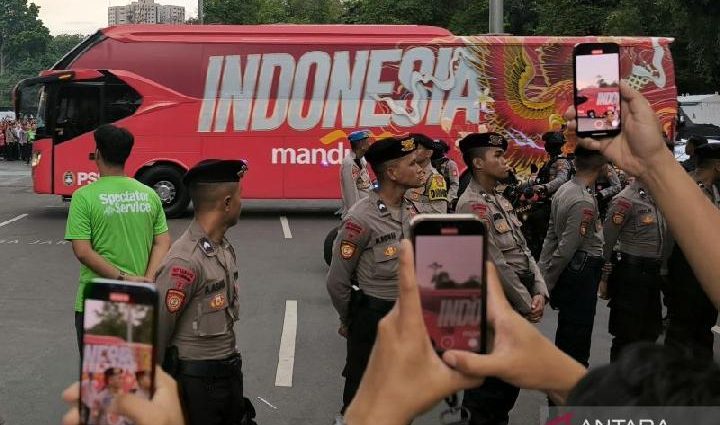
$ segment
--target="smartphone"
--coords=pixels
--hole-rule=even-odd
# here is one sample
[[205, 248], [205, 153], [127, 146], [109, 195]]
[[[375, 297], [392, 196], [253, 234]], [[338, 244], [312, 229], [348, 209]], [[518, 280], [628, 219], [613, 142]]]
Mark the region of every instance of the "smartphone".
[[487, 353], [488, 337], [486, 314], [486, 294], [485, 265], [486, 247], [485, 226], [474, 214], [419, 214], [410, 221], [415, 254], [415, 266], [416, 278], [420, 291], [424, 322], [435, 348], [439, 353], [450, 349], [467, 350], [478, 353]]
[[154, 375], [157, 327], [157, 292], [152, 285], [104, 279], [94, 279], [85, 289], [80, 377], [81, 389], [79, 406], [82, 425], [107, 424], [132, 425], [129, 419], [109, 412], [108, 408], [117, 394], [132, 393], [150, 399], [154, 391]]
[[576, 45], [574, 49], [574, 94], [578, 136], [599, 138], [612, 137], [620, 133], [621, 127], [620, 64], [619, 45], [615, 43], [582, 43]]

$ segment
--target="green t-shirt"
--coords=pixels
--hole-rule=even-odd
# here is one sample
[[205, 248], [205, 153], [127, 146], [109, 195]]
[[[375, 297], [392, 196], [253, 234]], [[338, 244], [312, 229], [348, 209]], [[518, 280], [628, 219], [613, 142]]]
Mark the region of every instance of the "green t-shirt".
[[[74, 192], [66, 225], [65, 240], [90, 240], [94, 250], [110, 263], [127, 274], [144, 276], [152, 248], [154, 236], [165, 233], [168, 229], [161, 201], [153, 190], [132, 178], [116, 176], [106, 176], [89, 185], [83, 187]], [[99, 276], [86, 266], [81, 264], [78, 292], [76, 298], [75, 311], [81, 312], [83, 308], [83, 295], [85, 287], [92, 279]]]

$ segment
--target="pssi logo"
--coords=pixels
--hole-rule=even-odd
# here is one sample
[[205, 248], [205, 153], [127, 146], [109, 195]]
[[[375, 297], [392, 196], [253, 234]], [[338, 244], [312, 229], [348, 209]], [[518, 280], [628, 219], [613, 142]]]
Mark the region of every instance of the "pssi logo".
[[72, 171], [66, 171], [63, 175], [63, 182], [65, 186], [72, 186], [76, 184], [79, 186], [89, 184], [95, 181], [99, 178], [99, 174], [96, 172], [87, 172], [81, 171], [77, 172], [77, 177]]

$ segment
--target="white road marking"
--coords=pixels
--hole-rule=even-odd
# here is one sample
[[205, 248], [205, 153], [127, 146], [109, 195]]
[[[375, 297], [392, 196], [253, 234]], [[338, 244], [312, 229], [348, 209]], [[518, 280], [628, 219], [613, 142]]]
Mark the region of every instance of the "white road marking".
[[11, 223], [18, 221], [28, 216], [28, 214], [26, 213], [17, 216], [9, 220], [8, 220], [1, 222], [0, 223], [0, 227], [4, 226]]
[[275, 385], [282, 387], [292, 387], [293, 370], [294, 364], [296, 337], [297, 331], [297, 300], [286, 300], [285, 316], [283, 326], [280, 344], [278, 362]]
[[288, 220], [286, 216], [281, 216], [280, 219], [285, 239], [291, 239], [292, 237], [292, 233], [291, 233]]
[[273, 405], [263, 398], [258, 396], [257, 399], [264, 403], [273, 409], [277, 410], [277, 407]]

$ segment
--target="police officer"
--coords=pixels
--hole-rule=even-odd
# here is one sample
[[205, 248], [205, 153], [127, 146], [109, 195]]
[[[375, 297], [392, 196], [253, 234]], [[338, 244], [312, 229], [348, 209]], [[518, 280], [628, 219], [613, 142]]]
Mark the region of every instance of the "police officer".
[[[459, 144], [465, 162], [473, 177], [457, 204], [457, 213], [473, 213], [486, 223], [488, 256], [496, 265], [505, 294], [515, 310], [533, 322], [537, 322], [541, 319], [548, 292], [540, 271], [528, 248], [521, 231], [521, 223], [515, 215], [509, 201], [496, 191], [498, 180], [508, 178], [509, 169], [503, 157], [508, 143], [501, 135], [494, 133], [473, 133], [463, 138]], [[507, 424], [509, 411], [513, 408], [519, 393], [518, 388], [498, 379], [487, 378], [482, 386], [465, 392], [463, 405], [470, 413], [470, 424]]]
[[620, 193], [623, 188], [619, 173], [617, 172], [612, 164], [606, 163], [595, 185], [595, 195], [597, 199], [601, 220], [605, 220], [608, 208], [613, 197]]
[[[662, 326], [662, 309], [660, 297], [661, 269], [667, 250], [669, 236], [666, 221], [653, 199], [641, 182], [636, 180], [613, 199], [604, 223], [604, 246], [603, 250], [606, 266], [611, 272], [608, 279], [608, 296], [610, 300], [609, 332], [613, 337], [610, 356], [611, 361], [616, 361], [624, 347], [632, 343], [642, 341], [655, 342], [660, 334]], [[613, 251], [617, 242], [617, 251]]]
[[457, 163], [452, 159], [447, 156], [450, 149], [449, 145], [444, 140], [435, 140], [431, 160], [432, 165], [445, 179], [448, 192], [447, 196], [448, 200], [448, 210], [454, 210], [458, 199], [459, 181], [459, 169]]
[[408, 189], [423, 186], [422, 170], [415, 158], [416, 142], [413, 137], [382, 139], [372, 144], [365, 155], [379, 181], [379, 191], [372, 191], [368, 197], [356, 203], [347, 213], [334, 244], [333, 255], [327, 278], [327, 289], [341, 322], [339, 333], [347, 338], [347, 359], [344, 373], [343, 412], [352, 401], [368, 362], [370, 353], [377, 334], [377, 324], [391, 309], [398, 295], [397, 282], [398, 250], [400, 239], [409, 236], [409, 219], [418, 211], [403, 197]]
[[[713, 361], [713, 346], [714, 338], [710, 329], [717, 323], [718, 311], [707, 297], [681, 249], [676, 244], [668, 261], [669, 279], [669, 284], [666, 292], [669, 322], [665, 338], [665, 344], [675, 346], [687, 351], [695, 358], [705, 361]], [[720, 210], [720, 189], [712, 183], [720, 179], [720, 143], [708, 143], [698, 148], [694, 151], [696, 162], [696, 169], [690, 174], [707, 197]], [[696, 217], [688, 217], [689, 220], [702, 218]]]
[[575, 153], [576, 176], [558, 189], [553, 198], [549, 228], [543, 247], [539, 265], [549, 289], [551, 306], [559, 311], [555, 342], [558, 347], [579, 362], [587, 366], [590, 352], [591, 338], [594, 321], [598, 287], [604, 262], [603, 257], [603, 229], [594, 192], [594, 184], [606, 162], [600, 153], [577, 146]]
[[435, 144], [433, 140], [422, 134], [411, 134], [407, 137], [414, 140], [417, 145], [417, 150], [416, 155], [418, 164], [422, 167], [424, 174], [424, 184], [420, 187], [408, 189], [406, 196], [420, 213], [447, 213], [448, 209], [448, 191], [446, 182], [444, 178], [432, 165], [431, 160]]
[[186, 173], [183, 182], [189, 189], [195, 211], [195, 217], [187, 230], [172, 246], [156, 276], [156, 285], [161, 298], [158, 325], [158, 337], [159, 359], [164, 357], [163, 368], [177, 380], [190, 425], [211, 424], [246, 424], [254, 414], [248, 401], [243, 396], [242, 359], [236, 347], [234, 326], [239, 314], [238, 285], [238, 271], [234, 249], [225, 236], [227, 230], [237, 223], [241, 209], [242, 177], [248, 168], [242, 160], [219, 160], [209, 159], [201, 162]]
[[363, 158], [370, 145], [372, 135], [369, 130], [359, 130], [351, 133], [348, 137], [352, 150], [343, 160], [340, 168], [341, 188], [343, 207], [342, 213], [343, 217], [357, 201], [368, 196], [370, 190], [371, 182], [367, 167], [367, 161]]
[[539, 170], [536, 179], [536, 183], [533, 187], [533, 192], [538, 194], [541, 198], [532, 208], [528, 214], [523, 230], [533, 257], [539, 259], [543, 242], [547, 233], [551, 207], [551, 198], [558, 189], [569, 180], [574, 172], [572, 161], [566, 156], [562, 154], [562, 148], [566, 142], [562, 132], [548, 132], [543, 134], [544, 148], [549, 155], [549, 159]]
[[689, 172], [695, 171], [697, 165], [697, 161], [696, 150], [700, 147], [708, 144], [708, 140], [705, 137], [693, 135], [687, 140], [685, 148], [685, 154], [689, 156], [687, 159], [681, 162], [681, 164], [686, 171]]

